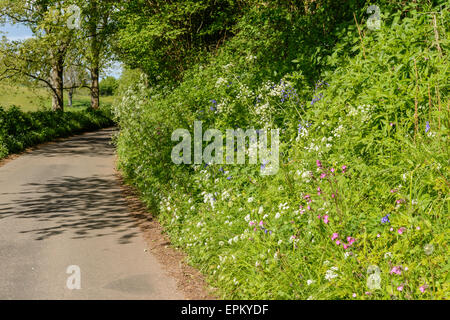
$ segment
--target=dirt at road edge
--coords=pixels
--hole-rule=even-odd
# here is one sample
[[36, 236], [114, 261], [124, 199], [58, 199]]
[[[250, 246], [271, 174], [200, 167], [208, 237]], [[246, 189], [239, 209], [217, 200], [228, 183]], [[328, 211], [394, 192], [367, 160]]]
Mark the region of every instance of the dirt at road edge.
[[149, 213], [145, 205], [139, 199], [137, 190], [125, 183], [119, 171], [115, 170], [115, 174], [120, 184], [125, 199], [126, 199], [131, 215], [137, 219], [145, 240], [148, 246], [148, 252], [154, 255], [157, 259], [164, 267], [168, 274], [176, 280], [178, 289], [185, 294], [186, 298], [192, 300], [213, 300], [218, 298], [214, 294], [214, 289], [209, 287], [205, 280], [204, 276], [196, 269], [186, 263], [186, 254], [179, 250], [171, 246], [169, 238], [157, 220], [152, 217], [151, 213]]

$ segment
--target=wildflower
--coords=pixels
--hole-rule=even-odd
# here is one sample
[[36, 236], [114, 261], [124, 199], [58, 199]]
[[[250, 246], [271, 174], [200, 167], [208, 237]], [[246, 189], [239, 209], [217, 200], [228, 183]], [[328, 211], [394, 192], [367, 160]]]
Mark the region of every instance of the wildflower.
[[331, 267], [330, 269], [326, 271], [325, 278], [326, 280], [330, 281], [335, 278], [339, 276], [338, 275], [335, 271], [339, 270], [338, 269], [337, 267]]
[[227, 180], [231, 180], [231, 176], [229, 176], [228, 175]]
[[396, 273], [394, 274], [401, 275], [402, 271], [401, 272], [401, 267], [399, 266], [395, 266], [391, 269], [390, 274]]
[[264, 223], [262, 220], [259, 222], [260, 227], [261, 226], [262, 227]]
[[335, 199], [335, 194], [334, 193], [331, 195], [333, 199], [334, 197]]
[[328, 215], [325, 215], [323, 218], [324, 223], [327, 224], [328, 224], [329, 220], [328, 219]]
[[249, 197], [248, 200], [249, 203], [253, 202], [254, 198], [253, 197]]
[[385, 259], [390, 258], [392, 257], [392, 253], [390, 252], [388, 252], [384, 254], [384, 257]]
[[308, 286], [314, 283], [315, 281], [311, 279], [309, 279], [308, 281], [307, 279], [307, 284]]
[[426, 121], [426, 125], [425, 132], [426, 133], [430, 130], [430, 126], [429, 121]]
[[247, 217], [246, 215], [244, 219], [247, 223], [250, 219], [250, 214], [247, 215]]
[[404, 285], [403, 284], [399, 286], [397, 288], [398, 291], [403, 291]]
[[325, 172], [324, 174], [323, 172], [320, 176], [320, 179], [324, 179], [326, 176]]
[[389, 214], [385, 215], [387, 216], [382, 217], [381, 222], [381, 223], [385, 224], [383, 223], [388, 223], [390, 222], [389, 218]]
[[428, 287], [428, 286], [429, 285], [425, 284], [421, 286], [420, 286], [419, 290], [423, 293], [425, 293], [425, 292]]
[[318, 160], [316, 160], [316, 163], [317, 167], [321, 168], [322, 166], [321, 162]]
[[403, 234], [406, 230], [406, 228], [404, 227], [402, 227], [397, 230], [397, 231], [399, 234]]
[[377, 238], [380, 238], [381, 235], [379, 234], [377, 234]]
[[329, 170], [333, 173], [336, 171], [334, 170], [336, 169], [332, 168]]
[[275, 219], [279, 219], [281, 215], [280, 212], [277, 212], [275, 216]]
[[336, 240], [336, 244], [339, 245], [342, 243], [338, 240]]
[[252, 226], [256, 224], [256, 222], [254, 221], [250, 221], [249, 224], [249, 226]]
[[344, 164], [342, 167], [342, 171], [344, 174], [347, 168], [346, 164], [345, 166]]
[[280, 245], [281, 245], [283, 241], [280, 239], [277, 244]]
[[391, 193], [395, 193], [399, 190], [397, 189], [391, 189], [390, 191]]
[[331, 236], [331, 240], [334, 240], [338, 238], [339, 237], [338, 233], [333, 233], [332, 238]]
[[392, 226], [390, 229], [391, 233], [393, 230]]
[[317, 188], [318, 194], [319, 195], [321, 195], [322, 192], [320, 187]]
[[353, 293], [352, 296], [354, 298], [356, 298], [357, 294], [355, 293]]

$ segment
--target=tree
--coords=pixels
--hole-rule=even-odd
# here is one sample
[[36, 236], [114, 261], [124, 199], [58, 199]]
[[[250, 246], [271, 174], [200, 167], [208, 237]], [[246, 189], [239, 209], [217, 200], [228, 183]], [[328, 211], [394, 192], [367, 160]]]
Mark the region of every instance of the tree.
[[145, 0], [136, 0], [124, 2], [117, 16], [119, 26], [117, 43], [115, 43], [115, 50], [122, 61], [132, 69], [138, 68], [148, 75], [151, 82], [156, 82], [158, 78], [162, 80], [181, 80], [183, 73], [191, 63], [196, 62], [203, 57], [205, 52], [213, 50], [228, 37], [232, 34], [232, 28], [236, 22], [241, 12], [241, 1], [227, 0], [176, 0], [172, 1], [160, 0], [149, 1]]
[[99, 84], [100, 90], [100, 94], [103, 95], [111, 96], [111, 95], [115, 94], [116, 91], [118, 87], [118, 80], [115, 78], [111, 76], [108, 76], [100, 81], [100, 86]]
[[82, 9], [82, 22], [81, 27], [82, 39], [80, 43], [82, 47], [79, 49], [84, 51], [83, 58], [85, 66], [89, 71], [90, 75], [91, 108], [96, 109], [99, 107], [99, 79], [101, 71], [106, 67], [111, 60], [112, 53], [111, 46], [116, 28], [116, 25], [113, 18], [117, 8], [117, 1], [100, 1], [96, 0], [86, 1], [82, 0], [77, 3]]
[[53, 110], [63, 111], [64, 107], [63, 96], [64, 88], [63, 75], [66, 56], [74, 36], [74, 30], [67, 26], [67, 19], [71, 13], [64, 12], [64, 7], [69, 5], [71, 1], [51, 1], [45, 0], [29, 1], [1, 0], [0, 5], [0, 16], [1, 22], [9, 21], [13, 23], [21, 23], [29, 27], [34, 34], [33, 38], [22, 41], [8, 42], [4, 37], [1, 46], [0, 58], [1, 78], [15, 78], [21, 80], [25, 79], [43, 82], [49, 88], [52, 95], [52, 106]]

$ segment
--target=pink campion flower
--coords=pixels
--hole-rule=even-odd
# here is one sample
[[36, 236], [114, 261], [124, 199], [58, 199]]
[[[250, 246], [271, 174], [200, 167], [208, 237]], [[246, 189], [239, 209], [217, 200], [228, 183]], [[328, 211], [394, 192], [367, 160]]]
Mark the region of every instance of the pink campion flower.
[[316, 163], [319, 168], [323, 166], [322, 165], [320, 161], [318, 160], [316, 160]]
[[322, 173], [320, 176], [320, 179], [324, 179], [326, 177], [326, 173]]
[[331, 239], [332, 240], [334, 240], [338, 238], [339, 237], [338, 233], [333, 233]]
[[257, 230], [256, 226], [253, 230], [253, 231], [257, 231]]
[[420, 230], [421, 229], [419, 225], [418, 227], [417, 225], [416, 230]]
[[349, 245], [352, 245], [356, 240], [352, 237], [347, 237], [347, 242], [348, 240]]
[[390, 274], [396, 273], [394, 274], [401, 275], [402, 271], [401, 272], [401, 267], [399, 266], [395, 266], [391, 269]]
[[390, 191], [391, 193], [395, 193], [399, 190], [395, 189], [391, 189]]
[[255, 225], [255, 222], [254, 221], [250, 221], [249, 224], [249, 226], [251, 226]]
[[318, 215], [317, 218], [320, 219], [321, 219], [321, 215]]
[[347, 168], [347, 167], [348, 166], [344, 165], [340, 168], [342, 168], [342, 172], [345, 173], [345, 172]]
[[377, 234], [377, 238], [380, 238], [381, 235], [379, 234]]
[[336, 169], [332, 168], [329, 170], [333, 173], [336, 171], [334, 170]]
[[358, 295], [356, 293], [353, 293], [352, 297], [354, 298]]
[[328, 215], [325, 215], [323, 218], [324, 223], [327, 224], [328, 224], [329, 220], [328, 219]]
[[263, 226], [264, 224], [265, 223], [261, 220], [259, 223], [260, 226]]
[[391, 231], [395, 230], [391, 227], [390, 230]]
[[339, 245], [342, 243], [338, 240], [336, 240], [336, 244]]
[[343, 244], [343, 248], [346, 249], [350, 246], [346, 244]]
[[404, 285], [401, 285], [397, 287], [398, 292], [399, 291], [402, 291], [404, 287]]
[[424, 293], [428, 287], [428, 286], [429, 285], [426, 284], [422, 285], [419, 289], [422, 293]]
[[403, 234], [406, 230], [406, 228], [404, 227], [402, 227], [397, 230], [397, 231], [399, 234]]
[[308, 205], [307, 208], [308, 210], [312, 210], [310, 205]]
[[331, 195], [333, 199], [334, 197], [335, 199], [335, 194], [334, 193]]
[[322, 192], [320, 187], [317, 188], [318, 194], [319, 195], [321, 195]]

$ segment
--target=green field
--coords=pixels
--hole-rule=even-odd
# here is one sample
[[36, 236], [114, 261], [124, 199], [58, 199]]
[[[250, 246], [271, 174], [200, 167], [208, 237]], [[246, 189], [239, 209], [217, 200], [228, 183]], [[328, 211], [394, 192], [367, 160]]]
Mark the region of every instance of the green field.
[[[35, 88], [26, 86], [5, 84], [0, 84], [0, 106], [7, 108], [11, 107], [13, 104], [19, 107], [24, 111], [34, 111], [46, 108], [51, 108], [51, 96], [47, 89], [41, 87]], [[78, 109], [88, 107], [90, 104], [90, 98], [88, 89], [80, 89], [75, 92], [73, 99], [73, 105], [70, 109], [68, 106], [68, 96], [66, 91], [64, 94], [64, 105], [66, 110], [73, 109]], [[101, 104], [113, 104], [115, 97], [111, 96], [100, 97]]]

